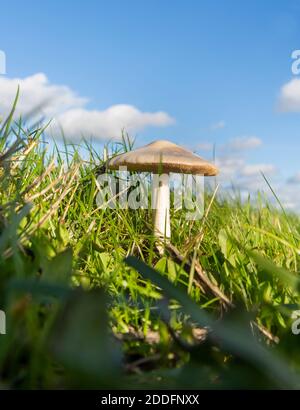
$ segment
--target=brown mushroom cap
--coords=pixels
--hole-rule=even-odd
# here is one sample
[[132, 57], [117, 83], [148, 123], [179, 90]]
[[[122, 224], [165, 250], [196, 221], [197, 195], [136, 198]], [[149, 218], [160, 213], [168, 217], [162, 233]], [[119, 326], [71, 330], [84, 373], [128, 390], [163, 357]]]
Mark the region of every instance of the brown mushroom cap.
[[218, 168], [197, 155], [171, 142], [163, 140], [158, 140], [138, 149], [121, 154], [114, 157], [107, 162], [108, 169], [119, 169], [119, 167], [127, 167], [128, 171], [136, 171], [158, 173], [170, 173], [199, 174], [207, 176], [213, 176], [218, 174]]

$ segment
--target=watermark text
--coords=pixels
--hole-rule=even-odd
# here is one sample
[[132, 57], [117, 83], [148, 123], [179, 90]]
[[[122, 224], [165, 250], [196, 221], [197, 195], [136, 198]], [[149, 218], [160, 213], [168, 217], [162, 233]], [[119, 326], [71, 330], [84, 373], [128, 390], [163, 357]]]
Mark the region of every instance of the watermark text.
[[6, 55], [4, 51], [0, 50], [0, 75], [5, 75], [6, 73]]
[[[167, 187], [168, 193], [168, 201], [170, 195], [170, 204], [167, 205], [177, 210], [186, 210], [186, 220], [198, 220], [204, 215], [204, 175], [176, 174], [155, 174], [150, 177], [146, 173], [136, 174], [132, 174], [128, 173], [126, 167], [120, 167], [118, 172], [114, 175], [110, 173], [105, 173], [98, 176], [97, 181], [98, 194], [96, 200], [98, 208], [104, 209], [109, 208], [113, 209], [117, 208], [122, 209], [159, 209], [156, 198], [161, 186]], [[160, 206], [164, 205], [160, 200], [159, 202]]]
[[300, 333], [300, 310], [297, 310], [292, 312], [291, 318], [293, 321], [291, 327], [292, 333], [295, 335], [299, 335]]
[[299, 75], [300, 73], [300, 50], [294, 50], [291, 55], [291, 58], [294, 60], [291, 67], [291, 70], [294, 75]]
[[4, 311], [0, 310], [0, 335], [5, 335], [6, 333], [6, 315]]

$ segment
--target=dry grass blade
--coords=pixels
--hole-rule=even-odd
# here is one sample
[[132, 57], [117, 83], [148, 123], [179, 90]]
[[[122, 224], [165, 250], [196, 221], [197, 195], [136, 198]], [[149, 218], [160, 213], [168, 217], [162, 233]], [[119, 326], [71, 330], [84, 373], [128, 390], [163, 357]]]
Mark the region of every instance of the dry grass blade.
[[11, 160], [11, 168], [14, 169], [18, 167], [20, 163], [21, 162], [27, 160], [27, 158], [30, 152], [31, 152], [39, 145], [39, 141], [37, 140], [31, 140], [30, 143], [25, 145], [25, 148], [24, 145], [24, 141], [23, 144], [24, 150], [19, 153], [18, 152], [18, 156], [12, 157]]
[[[22, 191], [21, 195], [25, 195], [29, 192], [33, 190], [35, 188], [39, 186], [42, 181], [54, 170], [55, 166], [54, 161], [51, 161], [51, 162], [42, 174], [36, 178], [35, 179], [35, 180]], [[31, 199], [28, 199], [29, 201], [32, 200], [32, 196]]]
[[[38, 222], [30, 231], [24, 232], [23, 236], [20, 238], [22, 239], [26, 237], [27, 238], [30, 236], [38, 229], [56, 212], [60, 205], [62, 201], [71, 191], [76, 190], [76, 189], [78, 185], [73, 186], [74, 179], [76, 178], [79, 169], [79, 165], [77, 165], [72, 171], [64, 175], [64, 179], [69, 178], [68, 182], [64, 181], [61, 186], [63, 189], [60, 195], [56, 201], [57, 202], [54, 202], [49, 210]], [[51, 187], [54, 186], [52, 182]]]
[[[195, 271], [197, 272], [199, 279], [203, 285], [205, 289], [210, 291], [213, 295], [217, 297], [223, 302], [224, 306], [228, 306], [233, 307], [232, 303], [227, 297], [219, 288], [217, 285], [213, 284], [207, 275], [203, 270], [197, 261], [195, 264]], [[189, 274], [192, 266], [192, 261], [190, 261], [180, 253], [178, 249], [174, 245], [170, 244], [166, 244], [166, 248], [169, 254], [174, 261], [181, 264], [186, 272]]]
[[184, 249], [188, 252], [189, 252], [196, 247], [198, 247], [199, 248], [201, 243], [203, 239], [205, 225], [212, 206], [216, 198], [216, 195], [218, 191], [219, 187], [219, 185], [217, 185], [210, 200], [209, 204], [202, 219], [202, 221], [199, 233], [192, 238], [187, 240], [184, 246]]

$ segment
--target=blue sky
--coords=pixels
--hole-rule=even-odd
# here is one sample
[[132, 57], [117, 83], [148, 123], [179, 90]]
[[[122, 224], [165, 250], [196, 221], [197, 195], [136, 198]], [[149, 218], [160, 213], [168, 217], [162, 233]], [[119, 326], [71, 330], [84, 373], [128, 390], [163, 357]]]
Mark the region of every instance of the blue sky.
[[[23, 79], [43, 72], [50, 85], [66, 86], [79, 96], [89, 98], [83, 109], [102, 111], [119, 104], [131, 105], [141, 112], [156, 113], [162, 111], [175, 121], [151, 119], [157, 125], [141, 127], [135, 133], [138, 143], [164, 138], [195, 148], [206, 157], [211, 157], [211, 149], [201, 151], [202, 144], [215, 143], [222, 167], [231, 156], [236, 159], [235, 171], [227, 178], [234, 178], [239, 167], [260, 166], [268, 172], [271, 180], [279, 189], [300, 170], [299, 158], [300, 138], [300, 102], [295, 95], [300, 89], [298, 82], [292, 84], [288, 97], [296, 98], [296, 109], [280, 109], [282, 87], [298, 77], [291, 73], [291, 51], [300, 48], [300, 4], [296, 1], [271, 0], [257, 1], [156, 0], [142, 1], [127, 0], [45, 1], [41, 3], [32, 0], [1, 3], [0, 48], [7, 54], [7, 74], [1, 80]], [[250, 138], [262, 141], [250, 150], [242, 149], [230, 151], [236, 139], [244, 142]], [[245, 177], [252, 177], [251, 173], [245, 171]], [[2, 99], [0, 81], [0, 109]], [[237, 162], [242, 157], [244, 163]], [[8, 84], [2, 82], [3, 88]]]

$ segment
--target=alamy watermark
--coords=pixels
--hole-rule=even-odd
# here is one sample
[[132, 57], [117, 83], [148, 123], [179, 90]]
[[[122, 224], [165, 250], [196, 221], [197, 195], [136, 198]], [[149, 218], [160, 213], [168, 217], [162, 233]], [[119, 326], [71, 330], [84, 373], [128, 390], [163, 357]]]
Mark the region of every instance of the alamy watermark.
[[299, 335], [300, 333], [300, 310], [297, 310], [292, 312], [291, 318], [293, 321], [291, 327], [292, 333], [295, 335]]
[[184, 217], [188, 220], [198, 220], [204, 215], [204, 175], [178, 174], [155, 174], [151, 176], [144, 173], [134, 174], [127, 172], [127, 167], [120, 167], [118, 172], [114, 175], [110, 173], [105, 173], [98, 176], [97, 183], [98, 193], [96, 199], [98, 208], [104, 209], [109, 208], [113, 209], [117, 208], [122, 209], [158, 209], [159, 207], [156, 201], [157, 193], [162, 185], [168, 186], [169, 206], [174, 208], [176, 211], [181, 209], [187, 211]]
[[299, 75], [300, 73], [300, 50], [294, 50], [291, 55], [291, 58], [294, 60], [291, 67], [291, 70], [294, 75]]
[[0, 75], [5, 75], [6, 73], [6, 55], [4, 51], [0, 50]]
[[4, 311], [0, 310], [0, 335], [5, 335], [6, 333], [6, 315]]

